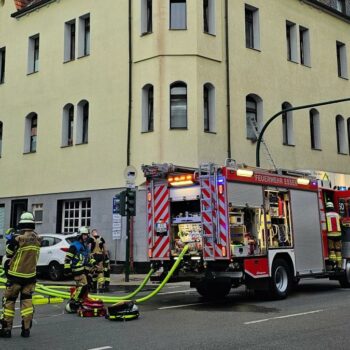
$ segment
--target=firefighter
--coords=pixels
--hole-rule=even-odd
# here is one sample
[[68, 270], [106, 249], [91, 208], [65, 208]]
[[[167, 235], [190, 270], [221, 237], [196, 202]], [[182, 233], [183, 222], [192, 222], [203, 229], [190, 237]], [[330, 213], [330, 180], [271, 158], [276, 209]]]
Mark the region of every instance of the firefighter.
[[327, 231], [329, 251], [329, 259], [335, 267], [336, 266], [341, 267], [342, 260], [341, 251], [341, 240], [340, 242], [341, 236], [340, 216], [334, 209], [334, 204], [331, 202], [326, 202]]
[[[5, 233], [6, 245], [15, 237], [17, 231], [13, 228], [8, 228]], [[6, 276], [7, 278], [7, 273], [9, 268], [11, 259], [5, 255], [3, 258], [2, 265], [3, 268]]]
[[7, 273], [7, 278], [6, 289], [3, 298], [3, 314], [1, 318], [1, 324], [0, 337], [11, 338], [11, 333], [15, 311], [15, 303], [20, 293], [20, 305], [22, 320], [22, 324], [21, 337], [30, 337], [30, 329], [32, 325], [33, 313], [32, 295], [34, 291], [36, 282], [36, 267], [38, 258], [40, 251], [40, 246], [41, 240], [35, 231], [34, 233], [35, 224], [33, 214], [25, 211], [21, 216], [18, 224], [19, 234], [7, 240], [6, 255], [10, 260], [9, 267]]
[[92, 257], [96, 263], [92, 278], [93, 290], [96, 291], [103, 292], [104, 286], [104, 260], [106, 253], [105, 244], [105, 240], [99, 235], [97, 230], [93, 229], [91, 232], [91, 236], [89, 239], [89, 245]]
[[87, 296], [89, 288], [88, 287], [87, 273], [90, 268], [94, 265], [94, 261], [90, 257], [90, 252], [88, 248], [89, 230], [87, 227], [80, 227], [78, 231], [79, 235], [77, 240], [71, 243], [71, 244], [65, 258], [64, 269], [64, 274], [68, 275], [72, 273], [76, 284], [76, 288], [72, 295], [71, 299], [66, 306], [66, 310], [71, 313], [76, 312], [82, 302]]
[[111, 271], [109, 255], [108, 251], [106, 250], [105, 252], [103, 264], [104, 270], [104, 291], [108, 292], [109, 291], [110, 281], [110, 271]]

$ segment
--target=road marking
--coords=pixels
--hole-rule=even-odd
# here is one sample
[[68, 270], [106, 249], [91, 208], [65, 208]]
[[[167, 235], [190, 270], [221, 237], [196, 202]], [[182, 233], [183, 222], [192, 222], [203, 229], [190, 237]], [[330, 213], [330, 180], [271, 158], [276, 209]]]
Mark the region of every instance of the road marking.
[[312, 311], [301, 313], [287, 315], [274, 317], [273, 318], [269, 318], [252, 321], [247, 322], [243, 323], [246, 325], [258, 323], [274, 320], [278, 319], [282, 319], [286, 318], [302, 316], [306, 315], [311, 314], [322, 312], [325, 310], [315, 310], [313, 311]]
[[166, 292], [158, 293], [158, 295], [174, 294], [181, 293], [196, 292], [192, 289], [187, 289], [189, 290], [176, 291]]
[[177, 305], [173, 306], [161, 307], [157, 309], [159, 310], [172, 309], [185, 307], [197, 305], [202, 305], [206, 303], [191, 303], [193, 304], [189, 304]]
[[87, 350], [99, 350], [112, 349], [112, 347], [110, 346], [104, 346], [106, 347], [92, 348]]

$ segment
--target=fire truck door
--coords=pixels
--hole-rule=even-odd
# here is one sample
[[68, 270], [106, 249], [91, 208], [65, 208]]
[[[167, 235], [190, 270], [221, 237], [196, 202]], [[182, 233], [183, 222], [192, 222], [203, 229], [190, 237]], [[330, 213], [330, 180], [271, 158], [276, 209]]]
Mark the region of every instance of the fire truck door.
[[149, 258], [152, 260], [166, 260], [170, 258], [170, 240], [169, 231], [170, 233], [169, 224], [170, 215], [169, 196], [169, 189], [167, 183], [155, 183], [151, 182], [148, 186], [148, 196], [147, 194], [148, 201], [147, 205], [148, 217], [148, 229], [149, 251]]
[[320, 217], [317, 192], [300, 191], [296, 190], [291, 190], [291, 199], [292, 221], [294, 236], [294, 245], [296, 272], [301, 274], [318, 273], [322, 272], [324, 268], [324, 262], [322, 250], [321, 229]]

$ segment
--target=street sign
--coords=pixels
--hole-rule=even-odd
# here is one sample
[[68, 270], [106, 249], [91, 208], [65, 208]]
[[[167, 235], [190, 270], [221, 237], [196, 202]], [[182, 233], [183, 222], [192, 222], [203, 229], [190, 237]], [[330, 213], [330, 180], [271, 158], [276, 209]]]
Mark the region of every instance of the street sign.
[[137, 171], [135, 167], [131, 165], [129, 166], [127, 166], [124, 171], [124, 177], [126, 181], [126, 187], [129, 188], [135, 188], [135, 182], [137, 174]]

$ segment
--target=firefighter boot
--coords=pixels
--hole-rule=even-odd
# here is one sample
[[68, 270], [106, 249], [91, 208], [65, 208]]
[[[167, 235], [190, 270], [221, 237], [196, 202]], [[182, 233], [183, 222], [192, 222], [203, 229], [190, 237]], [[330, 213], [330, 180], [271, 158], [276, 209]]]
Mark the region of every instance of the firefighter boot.
[[11, 336], [11, 330], [7, 328], [7, 322], [3, 320], [0, 320], [1, 327], [0, 332], [0, 338], [11, 338], [12, 334]]
[[25, 328], [25, 322], [23, 321], [22, 320], [21, 336], [25, 338], [31, 337], [30, 336], [30, 329], [32, 325], [32, 322], [30, 322], [30, 326], [29, 328]]

